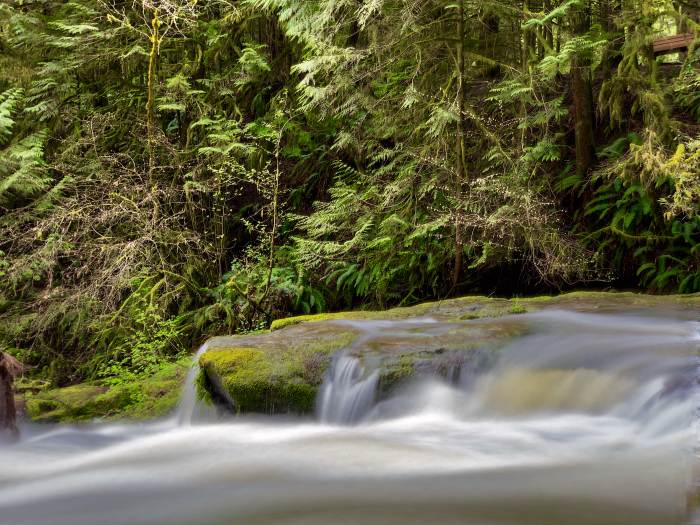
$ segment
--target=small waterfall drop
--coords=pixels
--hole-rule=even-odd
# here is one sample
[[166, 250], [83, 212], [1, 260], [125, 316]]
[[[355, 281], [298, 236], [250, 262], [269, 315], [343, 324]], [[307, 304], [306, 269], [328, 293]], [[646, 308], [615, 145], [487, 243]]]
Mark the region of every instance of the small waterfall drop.
[[212, 409], [199, 400], [197, 394], [197, 386], [196, 381], [200, 371], [199, 360], [202, 355], [207, 351], [208, 346], [205, 342], [198, 350], [194, 356], [192, 365], [186, 377], [181, 399], [176, 411], [175, 420], [179, 426], [187, 426], [191, 425], [194, 419], [201, 419], [209, 415]]
[[373, 406], [375, 399], [379, 376], [379, 370], [375, 369], [368, 373], [358, 358], [351, 356], [346, 353], [341, 353], [333, 360], [319, 395], [320, 418], [323, 423], [344, 424], [350, 424], [358, 422]]

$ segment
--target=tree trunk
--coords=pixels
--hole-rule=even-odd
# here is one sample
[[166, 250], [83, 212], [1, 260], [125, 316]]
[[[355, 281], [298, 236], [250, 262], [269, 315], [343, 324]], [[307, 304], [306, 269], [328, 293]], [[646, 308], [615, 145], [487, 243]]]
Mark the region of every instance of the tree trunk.
[[155, 96], [156, 71], [160, 40], [159, 27], [160, 29], [160, 20], [158, 16], [158, 9], [156, 8], [151, 22], [152, 26], [152, 31], [150, 36], [151, 42], [151, 49], [149, 54], [149, 58], [147, 78], [147, 102], [146, 106], [147, 120], [147, 134], [148, 146], [149, 168], [149, 181], [153, 186], [153, 180], [155, 165], [155, 114], [154, 110]]
[[[523, 70], [527, 72], [530, 62], [536, 53], [536, 45], [537, 41], [535, 33], [533, 29], [529, 28], [523, 30], [522, 64]], [[531, 11], [531, 7], [533, 0], [524, 0], [523, 5], [523, 9], [528, 15]]]
[[[572, 57], [570, 78], [572, 95], [574, 103], [576, 160], [577, 172], [580, 176], [585, 176], [596, 161], [594, 130], [594, 107], [590, 74], [590, 64], [587, 57], [577, 54]], [[578, 8], [572, 13], [572, 27], [575, 35], [582, 35], [586, 33], [590, 26], [588, 14], [582, 9]]]
[[[552, 52], [554, 49], [554, 33], [551, 20], [545, 24], [544, 29], [544, 39], [549, 50], [547, 51]], [[547, 14], [553, 10], [552, 0], [544, 0], [544, 10]]]
[[[465, 95], [464, 91], [465, 69], [464, 44], [465, 35], [464, 8], [464, 0], [460, 0], [459, 9], [457, 55], [458, 83], [458, 120], [456, 178], [455, 185], [457, 199], [461, 202], [461, 196], [465, 179], [465, 163], [466, 159], [465, 150], [465, 126], [464, 122], [465, 106]], [[461, 220], [462, 212], [458, 209], [455, 214], [455, 256], [452, 280], [453, 287], [457, 285], [460, 278], [463, 255], [463, 236]]]

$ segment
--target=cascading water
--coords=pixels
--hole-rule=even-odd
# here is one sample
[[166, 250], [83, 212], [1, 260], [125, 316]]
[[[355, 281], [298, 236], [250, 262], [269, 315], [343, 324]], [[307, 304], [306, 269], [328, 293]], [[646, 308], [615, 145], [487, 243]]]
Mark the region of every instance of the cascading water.
[[376, 390], [379, 378], [379, 369], [367, 373], [358, 358], [342, 353], [335, 358], [330, 367], [327, 379], [321, 389], [319, 397], [319, 411], [321, 421], [327, 423], [348, 424], [357, 422], [367, 413], [374, 403]]
[[[450, 370], [442, 375], [423, 374], [419, 379], [387, 394], [376, 391], [380, 370], [363, 352], [388, 340], [423, 341], [471, 323], [355, 322], [362, 331], [360, 342], [334, 358], [318, 400], [319, 423], [308, 419], [241, 417], [202, 425], [194, 418], [194, 368], [183, 396], [177, 421], [194, 424], [98, 425], [50, 428], [25, 426], [21, 443], [0, 450], [0, 523], [11, 525], [163, 525], [274, 525], [414, 525], [437, 522], [444, 525], [684, 525], [700, 523], [694, 513], [698, 499], [692, 471], [697, 470], [698, 351], [700, 344], [697, 322], [625, 315], [597, 315], [563, 312], [519, 315], [516, 321], [526, 328], [483, 366], [471, 366], [456, 347], [444, 350]], [[509, 319], [477, 322], [481, 323], [514, 322]]]
[[[318, 414], [321, 422], [326, 423], [347, 425], [356, 423], [362, 420], [374, 405], [380, 376], [379, 363], [369, 369], [353, 352], [369, 343], [379, 334], [386, 336], [403, 336], [409, 331], [428, 326], [436, 326], [436, 321], [430, 318], [419, 318], [406, 321], [341, 321], [340, 324], [348, 326], [360, 331], [360, 335], [351, 346], [338, 352], [332, 361], [318, 396]], [[412, 337], [421, 338], [430, 337], [430, 334], [412, 333]]]
[[180, 425], [191, 425], [193, 421], [210, 419], [213, 413], [213, 409], [198, 399], [196, 381], [200, 371], [199, 358], [207, 351], [208, 347], [206, 343], [199, 348], [194, 357], [192, 365], [187, 375], [181, 399], [175, 414], [175, 421]]

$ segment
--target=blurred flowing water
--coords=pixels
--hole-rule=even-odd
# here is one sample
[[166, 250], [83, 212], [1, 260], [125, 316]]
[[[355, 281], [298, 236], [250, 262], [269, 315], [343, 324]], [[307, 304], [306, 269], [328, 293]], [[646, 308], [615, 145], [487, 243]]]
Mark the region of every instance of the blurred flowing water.
[[180, 425], [188, 426], [194, 422], [208, 419], [208, 412], [206, 406], [198, 400], [196, 379], [200, 372], [199, 359], [208, 349], [208, 345], [205, 342], [197, 351], [193, 359], [193, 364], [187, 375], [181, 399], [174, 416], [174, 420]]
[[[0, 449], [0, 522], [4, 525], [149, 525], [314, 524], [619, 525], [676, 525], [700, 523], [695, 513], [696, 499], [699, 323], [693, 321], [623, 315], [596, 315], [558, 311], [516, 316], [527, 330], [498, 351], [494, 366], [479, 371], [460, 361], [445, 375], [424, 376], [381, 397], [378, 392], [378, 370], [360, 355], [346, 350], [335, 357], [319, 395], [318, 418], [246, 417], [217, 419], [198, 410], [194, 395], [194, 371], [177, 414], [169, 420], [144, 424], [94, 424], [82, 427], [25, 425], [21, 442]], [[354, 322], [363, 331], [362, 342], [389, 336], [428, 338], [455, 329], [455, 323], [421, 322]]]
[[332, 362], [326, 380], [322, 386], [320, 393], [319, 406], [319, 414], [321, 422], [328, 423], [350, 424], [362, 419], [373, 404], [379, 378], [379, 369], [374, 369], [368, 374], [362, 364], [360, 359], [342, 352]]

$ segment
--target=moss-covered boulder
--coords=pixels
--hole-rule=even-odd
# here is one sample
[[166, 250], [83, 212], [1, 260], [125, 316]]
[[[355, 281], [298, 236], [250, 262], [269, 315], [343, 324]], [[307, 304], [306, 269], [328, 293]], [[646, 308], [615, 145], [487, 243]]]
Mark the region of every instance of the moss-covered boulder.
[[109, 385], [98, 383], [88, 383], [53, 389], [41, 389], [27, 388], [23, 393], [26, 417], [33, 421], [46, 422], [77, 422], [98, 419], [121, 419], [144, 420], [163, 416], [172, 410], [178, 403], [189, 364], [188, 359], [165, 367], [152, 376], [134, 381], [116, 385]]
[[[274, 321], [269, 333], [215, 338], [209, 341], [208, 350], [201, 358], [203, 374], [202, 384], [213, 396], [237, 412], [286, 413], [305, 413], [313, 410], [318, 390], [333, 354], [341, 349], [371, 366], [380, 368], [379, 395], [385, 395], [401, 382], [420, 375], [440, 375], [449, 379], [457, 371], [468, 369], [479, 370], [493, 365], [498, 357], [498, 350], [514, 337], [528, 329], [519, 314], [547, 309], [564, 309], [585, 312], [611, 312], [642, 313], [652, 310], [657, 314], [696, 318], [700, 304], [700, 295], [672, 296], [653, 296], [629, 293], [578, 292], [550, 297], [525, 298], [512, 300], [482, 297], [466, 297], [383, 311], [360, 311], [300, 316]], [[432, 325], [413, 321], [427, 318], [440, 322]], [[381, 322], [397, 322], [385, 326], [389, 329], [381, 330]]]
[[306, 413], [314, 408], [316, 394], [332, 356], [336, 351], [352, 343], [357, 336], [357, 331], [343, 327], [322, 324], [309, 331], [297, 328], [293, 330], [253, 336], [218, 337], [208, 341], [208, 350], [199, 360], [205, 377], [204, 385], [214, 397], [237, 412], [280, 413]]
[[434, 333], [420, 323], [412, 324], [410, 320], [395, 323], [396, 330], [374, 331], [372, 326], [361, 322], [355, 324], [337, 318], [295, 323], [269, 333], [254, 335], [215, 338], [208, 343], [208, 349], [200, 359], [203, 377], [201, 384], [213, 397], [237, 413], [307, 413], [313, 411], [319, 389], [334, 354], [342, 350], [349, 355], [361, 359], [369, 368], [380, 368], [379, 395], [385, 395], [404, 380], [420, 375], [450, 377], [455, 371], [467, 365], [477, 369], [494, 364], [494, 352], [508, 340], [524, 330], [524, 324], [510, 321], [497, 324], [477, 321], [469, 324], [457, 323], [453, 326], [435, 323], [441, 329]]

